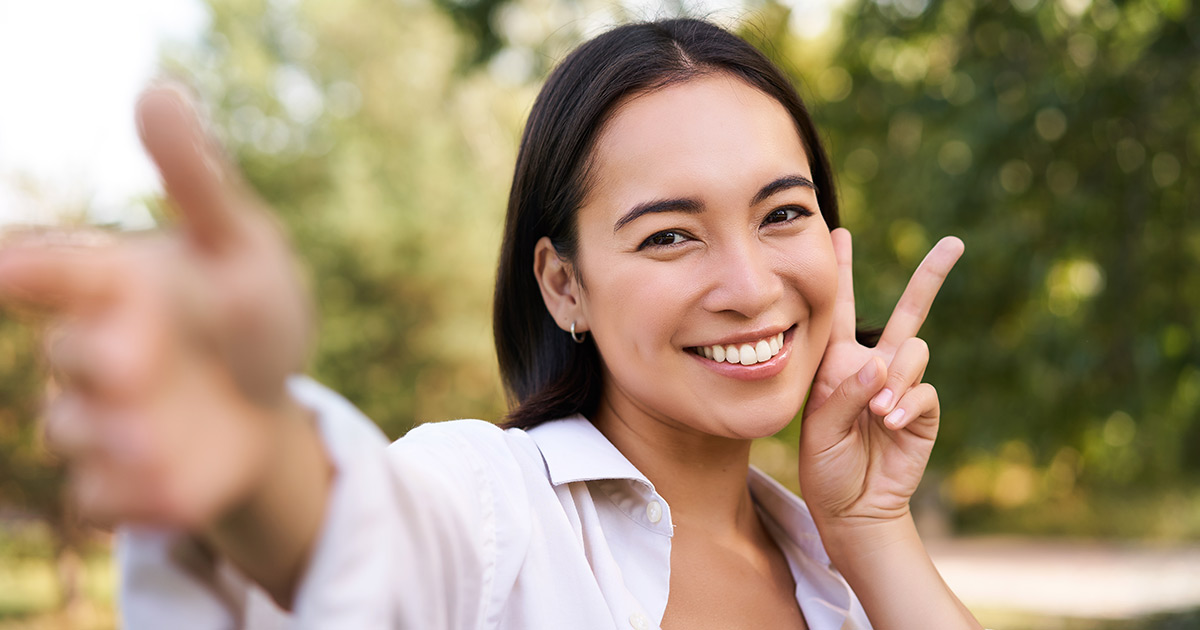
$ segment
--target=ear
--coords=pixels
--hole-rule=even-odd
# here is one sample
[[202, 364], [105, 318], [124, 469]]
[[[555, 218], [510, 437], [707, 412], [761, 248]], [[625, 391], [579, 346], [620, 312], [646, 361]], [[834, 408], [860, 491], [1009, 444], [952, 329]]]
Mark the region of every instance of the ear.
[[544, 302], [551, 316], [564, 331], [569, 330], [574, 321], [576, 333], [589, 330], [582, 306], [582, 292], [573, 269], [569, 263], [561, 258], [548, 237], [542, 237], [535, 246], [534, 259], [534, 273], [540, 288]]

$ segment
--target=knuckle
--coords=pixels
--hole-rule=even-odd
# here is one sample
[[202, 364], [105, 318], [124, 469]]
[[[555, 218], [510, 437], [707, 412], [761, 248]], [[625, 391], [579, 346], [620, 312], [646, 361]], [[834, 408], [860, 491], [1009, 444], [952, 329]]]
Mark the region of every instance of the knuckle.
[[936, 388], [927, 383], [919, 384], [913, 392], [918, 396], [923, 407], [933, 410], [940, 408], [940, 402]]
[[857, 387], [857, 374], [853, 374], [846, 379], [834, 390], [826, 404], [821, 407], [843, 408], [854, 404], [859, 396], [856, 392]]

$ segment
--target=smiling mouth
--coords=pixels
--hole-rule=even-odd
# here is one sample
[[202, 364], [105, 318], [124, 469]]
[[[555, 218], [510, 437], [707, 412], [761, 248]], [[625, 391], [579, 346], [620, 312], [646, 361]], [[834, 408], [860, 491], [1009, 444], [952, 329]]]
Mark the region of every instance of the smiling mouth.
[[756, 341], [736, 344], [724, 344], [708, 346], [690, 347], [687, 350], [712, 361], [749, 366], [768, 361], [779, 353], [784, 343], [784, 331]]

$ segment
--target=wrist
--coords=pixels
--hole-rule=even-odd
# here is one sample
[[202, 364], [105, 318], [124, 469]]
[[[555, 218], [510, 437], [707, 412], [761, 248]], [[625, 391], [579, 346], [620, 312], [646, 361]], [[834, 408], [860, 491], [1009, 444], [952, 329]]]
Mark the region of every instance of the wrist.
[[[905, 509], [903, 513], [887, 518], [844, 517], [820, 519], [818, 526], [830, 560], [847, 581], [876, 627], [929, 630], [942, 628], [955, 630], [978, 629], [979, 624], [943, 581], [921, 541], [910, 513]], [[912, 602], [922, 602], [921, 606], [915, 608]]]
[[313, 413], [289, 397], [263, 419], [273, 425], [273, 444], [265, 458], [260, 478], [243, 499], [235, 504], [203, 532], [204, 537], [247, 576], [263, 587], [281, 607], [290, 608], [291, 600], [323, 524], [326, 505], [333, 483], [334, 467], [326, 452]]
[[878, 554], [888, 553], [898, 545], [908, 547], [916, 546], [923, 549], [912, 515], [907, 508], [903, 512], [883, 518], [856, 516], [828, 517], [814, 517], [821, 539], [832, 562], [844, 573], [855, 564], [869, 563]]

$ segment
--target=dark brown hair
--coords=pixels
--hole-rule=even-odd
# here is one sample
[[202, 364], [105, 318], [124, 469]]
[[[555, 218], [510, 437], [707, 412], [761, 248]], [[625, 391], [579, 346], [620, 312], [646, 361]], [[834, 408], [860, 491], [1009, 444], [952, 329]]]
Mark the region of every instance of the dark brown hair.
[[522, 137], [509, 200], [494, 299], [493, 325], [500, 370], [512, 407], [505, 426], [527, 428], [576, 413], [591, 414], [598, 405], [602, 388], [602, 362], [591, 338], [578, 345], [557, 324], [546, 309], [533, 271], [535, 243], [547, 235], [561, 258], [573, 263], [578, 247], [576, 217], [588, 191], [588, 167], [596, 137], [616, 108], [628, 98], [707, 74], [724, 73], [740, 79], [778, 101], [792, 117], [808, 155], [820, 210], [830, 230], [840, 225], [831, 169], [809, 114], [788, 78], [748, 42], [710, 23], [692, 18], [624, 25], [603, 34], [577, 48], [552, 72], [533, 106]]

